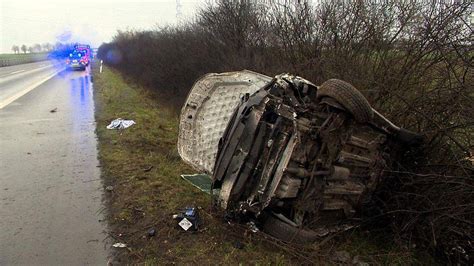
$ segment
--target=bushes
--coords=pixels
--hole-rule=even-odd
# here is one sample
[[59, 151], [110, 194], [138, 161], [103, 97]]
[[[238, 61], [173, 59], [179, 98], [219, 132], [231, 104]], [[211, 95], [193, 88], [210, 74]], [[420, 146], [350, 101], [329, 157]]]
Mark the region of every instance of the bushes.
[[424, 147], [410, 152], [402, 162], [396, 162], [395, 167], [389, 170], [375, 200], [382, 212], [368, 221], [379, 220], [388, 223], [398, 238], [415, 242], [434, 251], [440, 251], [446, 258], [461, 259], [466, 254], [472, 253], [474, 200], [473, 163], [467, 159], [472, 158], [474, 151], [474, 111], [472, 25], [469, 21], [469, 1], [462, 3], [399, 1], [322, 1], [313, 6], [293, 1], [263, 4], [246, 1], [219, 0], [215, 5], [209, 5], [201, 10], [194, 21], [182, 26], [143, 32], [131, 31], [119, 32], [111, 43], [102, 45], [99, 50], [99, 57], [136, 80], [154, 90], [178, 111], [194, 81], [204, 73], [227, 71], [246, 68], [270, 75], [285, 72], [296, 73], [318, 84], [330, 78], [339, 78], [351, 83], [365, 94], [374, 107], [400, 126], [422, 133], [426, 139]]

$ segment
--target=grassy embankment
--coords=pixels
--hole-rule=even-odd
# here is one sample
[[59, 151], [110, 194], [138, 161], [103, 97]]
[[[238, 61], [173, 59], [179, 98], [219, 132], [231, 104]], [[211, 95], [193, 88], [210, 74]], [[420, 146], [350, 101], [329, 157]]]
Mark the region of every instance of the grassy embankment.
[[[260, 233], [254, 234], [241, 226], [224, 222], [221, 215], [210, 210], [210, 197], [181, 179], [179, 174], [195, 172], [182, 162], [176, 150], [178, 123], [178, 115], [168, 110], [159, 103], [167, 100], [152, 96], [149, 91], [124, 80], [118, 72], [104, 66], [104, 72], [99, 74], [96, 67], [94, 77], [97, 129], [99, 141], [99, 153], [105, 186], [113, 186], [113, 192], [107, 192], [108, 217], [110, 226], [110, 236], [117, 242], [127, 243], [129, 249], [118, 250], [116, 258], [121, 262], [154, 264], [161, 263], [195, 264], [199, 263], [212, 264], [285, 264], [318, 263], [327, 262], [333, 259], [335, 251], [346, 250], [351, 256], [350, 261], [356, 256], [362, 261], [379, 264], [392, 263], [416, 263], [412, 252], [401, 248], [384, 238], [361, 230], [357, 230], [311, 247], [296, 247], [286, 246]], [[191, 205], [199, 207], [203, 225], [199, 232], [191, 233], [178, 229], [171, 216], [181, 208]], [[112, 120], [118, 117], [135, 120], [137, 124], [123, 131], [107, 130], [106, 125]], [[152, 228], [156, 230], [156, 235], [152, 237], [147, 235], [147, 231]]]

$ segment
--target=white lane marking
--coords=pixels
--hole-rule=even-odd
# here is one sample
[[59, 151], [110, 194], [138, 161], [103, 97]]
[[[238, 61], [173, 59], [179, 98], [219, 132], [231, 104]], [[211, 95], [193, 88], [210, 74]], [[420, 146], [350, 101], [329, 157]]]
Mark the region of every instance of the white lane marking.
[[35, 123], [37, 122], [52, 121], [57, 119], [47, 118], [42, 118], [44, 119], [39, 119], [27, 120], [19, 122], [20, 123], [24, 124], [25, 123]]
[[20, 73], [25, 71], [27, 71], [23, 69], [23, 70], [14, 71], [7, 74], [13, 74]]
[[12, 77], [9, 77], [9, 76], [23, 72], [31, 72], [38, 71], [42, 69], [49, 68], [47, 67], [51, 67], [54, 65], [47, 65], [49, 66], [45, 66], [37, 68], [36, 68], [25, 70], [11, 72], [5, 75], [0, 76], [0, 79], [6, 78], [4, 79], [9, 79]]
[[27, 93], [31, 91], [40, 85], [58, 74], [61, 71], [58, 71], [54, 73], [35, 83], [23, 90], [17, 93], [12, 96], [1, 102], [0, 103], [0, 110], [14, 101]]

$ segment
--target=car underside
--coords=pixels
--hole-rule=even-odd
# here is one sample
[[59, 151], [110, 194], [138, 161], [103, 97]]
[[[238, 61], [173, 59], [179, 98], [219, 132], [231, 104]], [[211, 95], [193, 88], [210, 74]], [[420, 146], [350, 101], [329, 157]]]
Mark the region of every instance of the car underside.
[[318, 86], [300, 77], [288, 74], [282, 74], [272, 78], [250, 71], [206, 75], [195, 83], [182, 110], [178, 146], [181, 157], [196, 168], [212, 175], [214, 196], [214, 202], [226, 211], [229, 217], [242, 221], [255, 220], [264, 231], [285, 241], [303, 243], [314, 241], [328, 233], [349, 228], [352, 219], [359, 214], [364, 202], [369, 201], [372, 193], [383, 176], [384, 172], [403, 151], [403, 147], [413, 145], [420, 141], [420, 136], [396, 126], [372, 108], [364, 96], [350, 84], [341, 80], [331, 79]]

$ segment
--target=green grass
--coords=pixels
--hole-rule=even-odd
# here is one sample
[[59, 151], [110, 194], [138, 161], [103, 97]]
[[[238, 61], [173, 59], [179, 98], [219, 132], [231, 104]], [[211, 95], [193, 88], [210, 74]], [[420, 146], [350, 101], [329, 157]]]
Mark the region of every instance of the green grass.
[[21, 64], [35, 62], [45, 60], [47, 59], [48, 53], [20, 53], [18, 54], [0, 54], [0, 66], [7, 66]]
[[25, 58], [29, 58], [33, 59], [34, 58], [43, 57], [47, 56], [48, 53], [20, 53], [18, 54], [0, 54], [0, 59], [10, 59]]
[[[195, 173], [192, 169], [181, 161], [176, 148], [178, 125], [178, 116], [159, 103], [167, 99], [160, 99], [152, 95], [146, 90], [130, 82], [126, 82], [118, 72], [105, 67], [103, 73], [94, 72], [97, 131], [99, 142], [99, 157], [103, 173], [104, 185], [114, 185], [114, 192], [107, 192], [108, 217], [111, 237], [115, 240], [126, 243], [131, 249], [119, 250], [116, 257], [119, 263], [140, 263], [148, 265], [176, 263], [177, 264], [246, 264], [267, 265], [310, 264], [331, 263], [335, 251], [344, 250], [364, 261], [376, 264], [407, 264], [416, 263], [412, 253], [401, 248], [389, 241], [376, 239], [371, 235], [356, 231], [338, 237], [321, 246], [297, 247], [282, 245], [262, 233], [253, 234], [244, 226], [225, 222], [221, 214], [210, 208], [210, 197], [180, 178], [182, 173]], [[199, 206], [203, 225], [198, 232], [193, 233], [180, 230], [171, 216], [185, 206]], [[133, 119], [137, 124], [123, 131], [107, 130], [106, 126], [110, 121], [120, 117], [126, 119]], [[149, 228], [156, 229], [156, 236], [150, 238], [146, 235]], [[244, 249], [233, 248], [236, 240], [244, 244]], [[143, 171], [151, 166], [153, 170]]]

